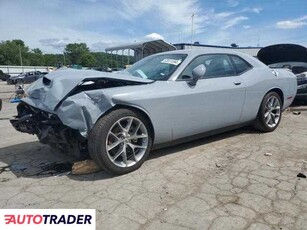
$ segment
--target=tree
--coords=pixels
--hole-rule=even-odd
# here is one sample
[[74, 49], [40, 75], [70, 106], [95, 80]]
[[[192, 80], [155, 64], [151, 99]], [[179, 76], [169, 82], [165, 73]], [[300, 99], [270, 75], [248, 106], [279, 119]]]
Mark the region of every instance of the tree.
[[42, 51], [38, 48], [34, 48], [36, 49], [32, 49], [32, 52], [37, 55], [43, 55]]
[[231, 47], [236, 48], [234, 47], [238, 47], [239, 46], [235, 43], [233, 43], [232, 42]]
[[[61, 66], [65, 64], [67, 65], [76, 64], [81, 65], [87, 67], [121, 67], [124, 65], [134, 63], [134, 59], [131, 55], [128, 62], [128, 56], [117, 55], [115, 54], [110, 54], [102, 52], [91, 52], [85, 43], [79, 43], [67, 44], [64, 54], [44, 54], [39, 48], [35, 48], [30, 50], [22, 40], [18, 39], [13, 39], [15, 40], [0, 41], [0, 65], [21, 65], [20, 54], [22, 58], [22, 65], [43, 66]], [[117, 64], [116, 59], [118, 62]]]
[[44, 65], [44, 57], [41, 50], [37, 48], [36, 49], [32, 49], [32, 51], [27, 54], [27, 58], [29, 61], [31, 66], [32, 65], [36, 66], [40, 66]]
[[[63, 54], [45, 54], [43, 55], [44, 61], [44, 65], [47, 66], [60, 66], [64, 64], [64, 57]], [[66, 63], [65, 64], [72, 64], [70, 63], [66, 61], [65, 61]]]
[[14, 43], [18, 46], [21, 47], [25, 47], [25, 43], [21, 40], [19, 39], [16, 39], [12, 40], [12, 43]]
[[88, 52], [89, 53], [83, 54], [83, 55], [81, 59], [81, 63], [79, 63], [83, 66], [89, 67], [93, 67], [96, 66], [96, 58], [92, 54]]
[[67, 44], [65, 48], [65, 54], [72, 64], [76, 64], [81, 65], [82, 61], [83, 63], [85, 59], [85, 56], [87, 56], [90, 54], [89, 49], [85, 43], [69, 43], [71, 44]]
[[27, 54], [28, 56], [29, 49], [24, 43], [22, 40], [11, 40], [13, 41], [6, 40], [8, 41], [4, 41], [0, 42], [0, 54], [1, 52], [0, 63], [2, 65], [21, 65], [20, 56], [22, 57], [23, 65], [25, 65], [30, 64], [28, 59], [27, 58]]

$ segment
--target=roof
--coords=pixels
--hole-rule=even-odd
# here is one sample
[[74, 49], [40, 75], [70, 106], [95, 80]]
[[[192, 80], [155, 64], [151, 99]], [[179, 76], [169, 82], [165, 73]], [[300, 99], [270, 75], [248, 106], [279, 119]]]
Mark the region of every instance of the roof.
[[252, 46], [244, 47], [237, 47], [225, 46], [211, 45], [197, 44], [193, 43], [195, 44], [187, 43], [176, 43], [178, 44], [174, 44], [174, 46], [186, 46], [184, 45], [191, 46], [191, 45], [194, 46], [204, 47], [219, 48], [235, 49], [260, 49], [263, 47], [250, 47]]
[[137, 42], [125, 44], [120, 45], [106, 48], [105, 51], [108, 52], [116, 51], [120, 50], [131, 49], [135, 50], [139, 49], [142, 50], [143, 48], [144, 53], [155, 53], [167, 51], [176, 50], [176, 47], [160, 39], [158, 40], [154, 40]]

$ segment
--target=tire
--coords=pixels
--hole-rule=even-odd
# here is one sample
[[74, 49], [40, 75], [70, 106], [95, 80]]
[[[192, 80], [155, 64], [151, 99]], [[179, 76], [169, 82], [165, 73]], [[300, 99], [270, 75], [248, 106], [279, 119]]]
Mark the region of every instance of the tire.
[[139, 112], [128, 109], [118, 109], [112, 111], [98, 120], [90, 132], [88, 142], [88, 148], [91, 158], [104, 170], [112, 174], [121, 175], [131, 172], [137, 169], [141, 166], [148, 156], [152, 146], [152, 132], [149, 123]]
[[265, 96], [262, 101], [259, 109], [257, 117], [253, 125], [255, 129], [256, 129], [263, 132], [271, 132], [275, 130], [278, 126], [280, 122], [282, 114], [282, 102], [279, 95], [275, 92], [270, 92], [265, 95]]
[[15, 84], [24, 84], [24, 80], [20, 79], [17, 79], [15, 82]]

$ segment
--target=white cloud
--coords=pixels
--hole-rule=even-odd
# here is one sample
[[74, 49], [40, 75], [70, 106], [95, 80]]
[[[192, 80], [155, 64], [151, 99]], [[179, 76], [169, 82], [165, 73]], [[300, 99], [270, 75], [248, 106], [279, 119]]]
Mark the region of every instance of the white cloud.
[[217, 19], [224, 19], [229, 17], [237, 13], [235, 12], [220, 12], [222, 13], [217, 13], [213, 16]]
[[297, 19], [291, 20], [281, 21], [276, 23], [276, 27], [280, 29], [295, 29], [300, 28], [307, 25], [307, 15], [306, 15], [302, 17]]
[[146, 20], [146, 18], [150, 15], [155, 22], [157, 26], [169, 32], [170, 29], [180, 31], [187, 34], [191, 29], [191, 17], [194, 12], [194, 29], [195, 33], [200, 32], [204, 24], [204, 21], [208, 19], [205, 14], [198, 0], [178, 0], [175, 2], [172, 0], [135, 0], [133, 1], [122, 1], [120, 9], [121, 9], [121, 16], [126, 19], [130, 21], [137, 20], [142, 17]]
[[302, 27], [306, 25], [307, 25], [307, 22], [297, 21], [280, 21], [282, 22], [277, 22], [276, 26], [278, 27], [276, 28], [285, 29], [294, 29]]
[[56, 49], [63, 50], [66, 45], [67, 44], [69, 40], [65, 39], [64, 37], [64, 39], [52, 38], [49, 38], [45, 39], [40, 39], [39, 42], [44, 46], [48, 46]]
[[[220, 5], [218, 0], [210, 7], [201, 0], [136, 0], [130, 1], [114, 0], [110, 1], [94, 0], [51, 0], [6, 1], [0, 0], [0, 25], [1, 31], [0, 40], [21, 39], [32, 49], [38, 47], [46, 53], [55, 53], [62, 52], [67, 43], [84, 42], [94, 51], [104, 51], [105, 47], [142, 40], [146, 34], [155, 39], [161, 35], [169, 42], [191, 42], [191, 32], [192, 16], [194, 12], [193, 41], [199, 41], [206, 44], [226, 45], [235, 42], [241, 45], [251, 43], [258, 43], [247, 39], [246, 36], [253, 33], [255, 38], [259, 35], [255, 32], [259, 27], [269, 26], [273, 33], [289, 37], [287, 31], [279, 30], [272, 28], [272, 23], [269, 18], [265, 25], [254, 22], [263, 8], [250, 4], [250, 7], [240, 7], [241, 0], [231, 0], [225, 1], [224, 5], [228, 7], [227, 11], [218, 11], [212, 7]], [[276, 24], [276, 28], [298, 28], [304, 26], [307, 22], [305, 17], [287, 21], [283, 21]], [[25, 17], [25, 12], [35, 12], [35, 17]], [[296, 39], [302, 37], [302, 41], [306, 37], [301, 34]], [[295, 40], [284, 40], [288, 42]], [[157, 35], [151, 34], [154, 31]]]
[[240, 23], [245, 20], [248, 20], [248, 17], [243, 16], [240, 16], [233, 18], [225, 22], [225, 24], [222, 28], [223, 30], [224, 28], [224, 30], [232, 27]]
[[146, 34], [145, 39], [152, 40], [158, 40], [159, 39], [164, 40], [164, 37], [161, 35], [156, 33], [152, 33], [147, 35]]
[[251, 8], [251, 11], [258, 14], [262, 11], [262, 8], [258, 7], [254, 8]]
[[239, 1], [237, 0], [227, 0], [227, 5], [231, 7], [235, 7], [239, 5]]

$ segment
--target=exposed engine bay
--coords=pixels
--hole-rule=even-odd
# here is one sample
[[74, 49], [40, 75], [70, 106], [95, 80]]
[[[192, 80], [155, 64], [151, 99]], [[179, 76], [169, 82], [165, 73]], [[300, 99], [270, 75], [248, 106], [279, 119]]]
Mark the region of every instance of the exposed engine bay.
[[88, 157], [87, 146], [87, 140], [76, 130], [70, 128], [64, 125], [61, 121], [55, 114], [51, 114], [35, 108], [22, 102], [17, 106], [18, 115], [14, 118], [10, 120], [11, 123], [15, 128], [18, 131], [34, 135], [36, 135], [41, 143], [50, 145], [51, 147], [55, 148], [60, 151], [76, 157], [82, 159]]

